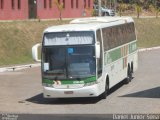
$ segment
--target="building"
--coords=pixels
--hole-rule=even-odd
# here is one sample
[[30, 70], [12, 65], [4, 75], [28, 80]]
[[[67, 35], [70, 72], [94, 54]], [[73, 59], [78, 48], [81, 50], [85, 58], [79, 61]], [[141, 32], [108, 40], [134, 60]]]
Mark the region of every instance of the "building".
[[[0, 0], [0, 20], [18, 20], [33, 19], [37, 18], [42, 19], [48, 19], [59, 18], [59, 11], [55, 3], [56, 0]], [[58, 0], [59, 3], [63, 3], [63, 8], [64, 8], [62, 12], [62, 18], [74, 18], [86, 16], [91, 16], [93, 5], [93, 0]]]

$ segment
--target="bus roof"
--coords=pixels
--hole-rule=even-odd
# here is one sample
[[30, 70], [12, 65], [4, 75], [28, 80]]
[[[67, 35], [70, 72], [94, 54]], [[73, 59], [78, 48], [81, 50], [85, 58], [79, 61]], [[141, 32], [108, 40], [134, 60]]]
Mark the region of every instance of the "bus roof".
[[70, 24], [61, 25], [55, 26], [50, 27], [45, 30], [44, 33], [57, 32], [63, 32], [80, 31], [94, 31], [100, 28], [108, 27], [113, 26], [120, 25], [118, 24], [123, 24], [127, 23], [134, 22], [132, 18], [130, 17], [92, 17], [88, 18], [82, 18], [76, 19], [71, 21]]

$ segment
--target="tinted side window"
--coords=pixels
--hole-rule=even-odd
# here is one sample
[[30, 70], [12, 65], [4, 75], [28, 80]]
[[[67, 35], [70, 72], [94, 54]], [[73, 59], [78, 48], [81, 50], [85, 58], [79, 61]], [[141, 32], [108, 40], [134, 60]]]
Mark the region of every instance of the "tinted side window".
[[104, 49], [105, 51], [119, 46], [135, 40], [136, 40], [135, 30], [134, 25], [134, 23], [129, 23], [121, 25], [111, 27], [105, 28], [102, 29], [104, 44]]

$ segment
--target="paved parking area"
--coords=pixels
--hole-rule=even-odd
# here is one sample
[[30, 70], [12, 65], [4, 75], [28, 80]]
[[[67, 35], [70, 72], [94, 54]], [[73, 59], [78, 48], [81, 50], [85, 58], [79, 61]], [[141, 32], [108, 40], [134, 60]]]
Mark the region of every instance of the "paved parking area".
[[121, 83], [116, 86], [111, 90], [110, 94], [106, 100], [100, 100], [96, 98], [85, 98], [63, 99], [44, 99], [42, 95], [41, 77], [40, 72], [40, 67], [33, 68], [12, 72], [8, 72], [0, 73], [0, 114], [5, 112], [10, 113], [21, 113], [44, 114], [94, 114], [92, 113], [98, 114], [121, 113], [160, 113], [160, 50], [153, 50], [151, 51], [147, 51], [139, 53], [139, 68], [134, 75], [134, 78], [130, 84], [126, 85]]

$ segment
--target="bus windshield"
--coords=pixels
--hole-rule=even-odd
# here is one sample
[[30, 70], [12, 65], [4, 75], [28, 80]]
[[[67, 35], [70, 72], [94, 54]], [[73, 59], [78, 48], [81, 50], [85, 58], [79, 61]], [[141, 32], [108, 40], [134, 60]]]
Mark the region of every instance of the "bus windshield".
[[88, 77], [95, 76], [96, 70], [95, 65], [96, 67], [95, 56], [94, 58], [95, 54], [94, 47], [91, 45], [84, 46], [80, 46], [76, 45], [78, 46], [60, 46], [44, 47], [43, 52], [43, 64], [42, 69], [43, 67], [44, 74], [43, 74], [45, 78], [53, 79], [57, 80], [56, 79], [60, 80], [61, 79], [80, 79]]

